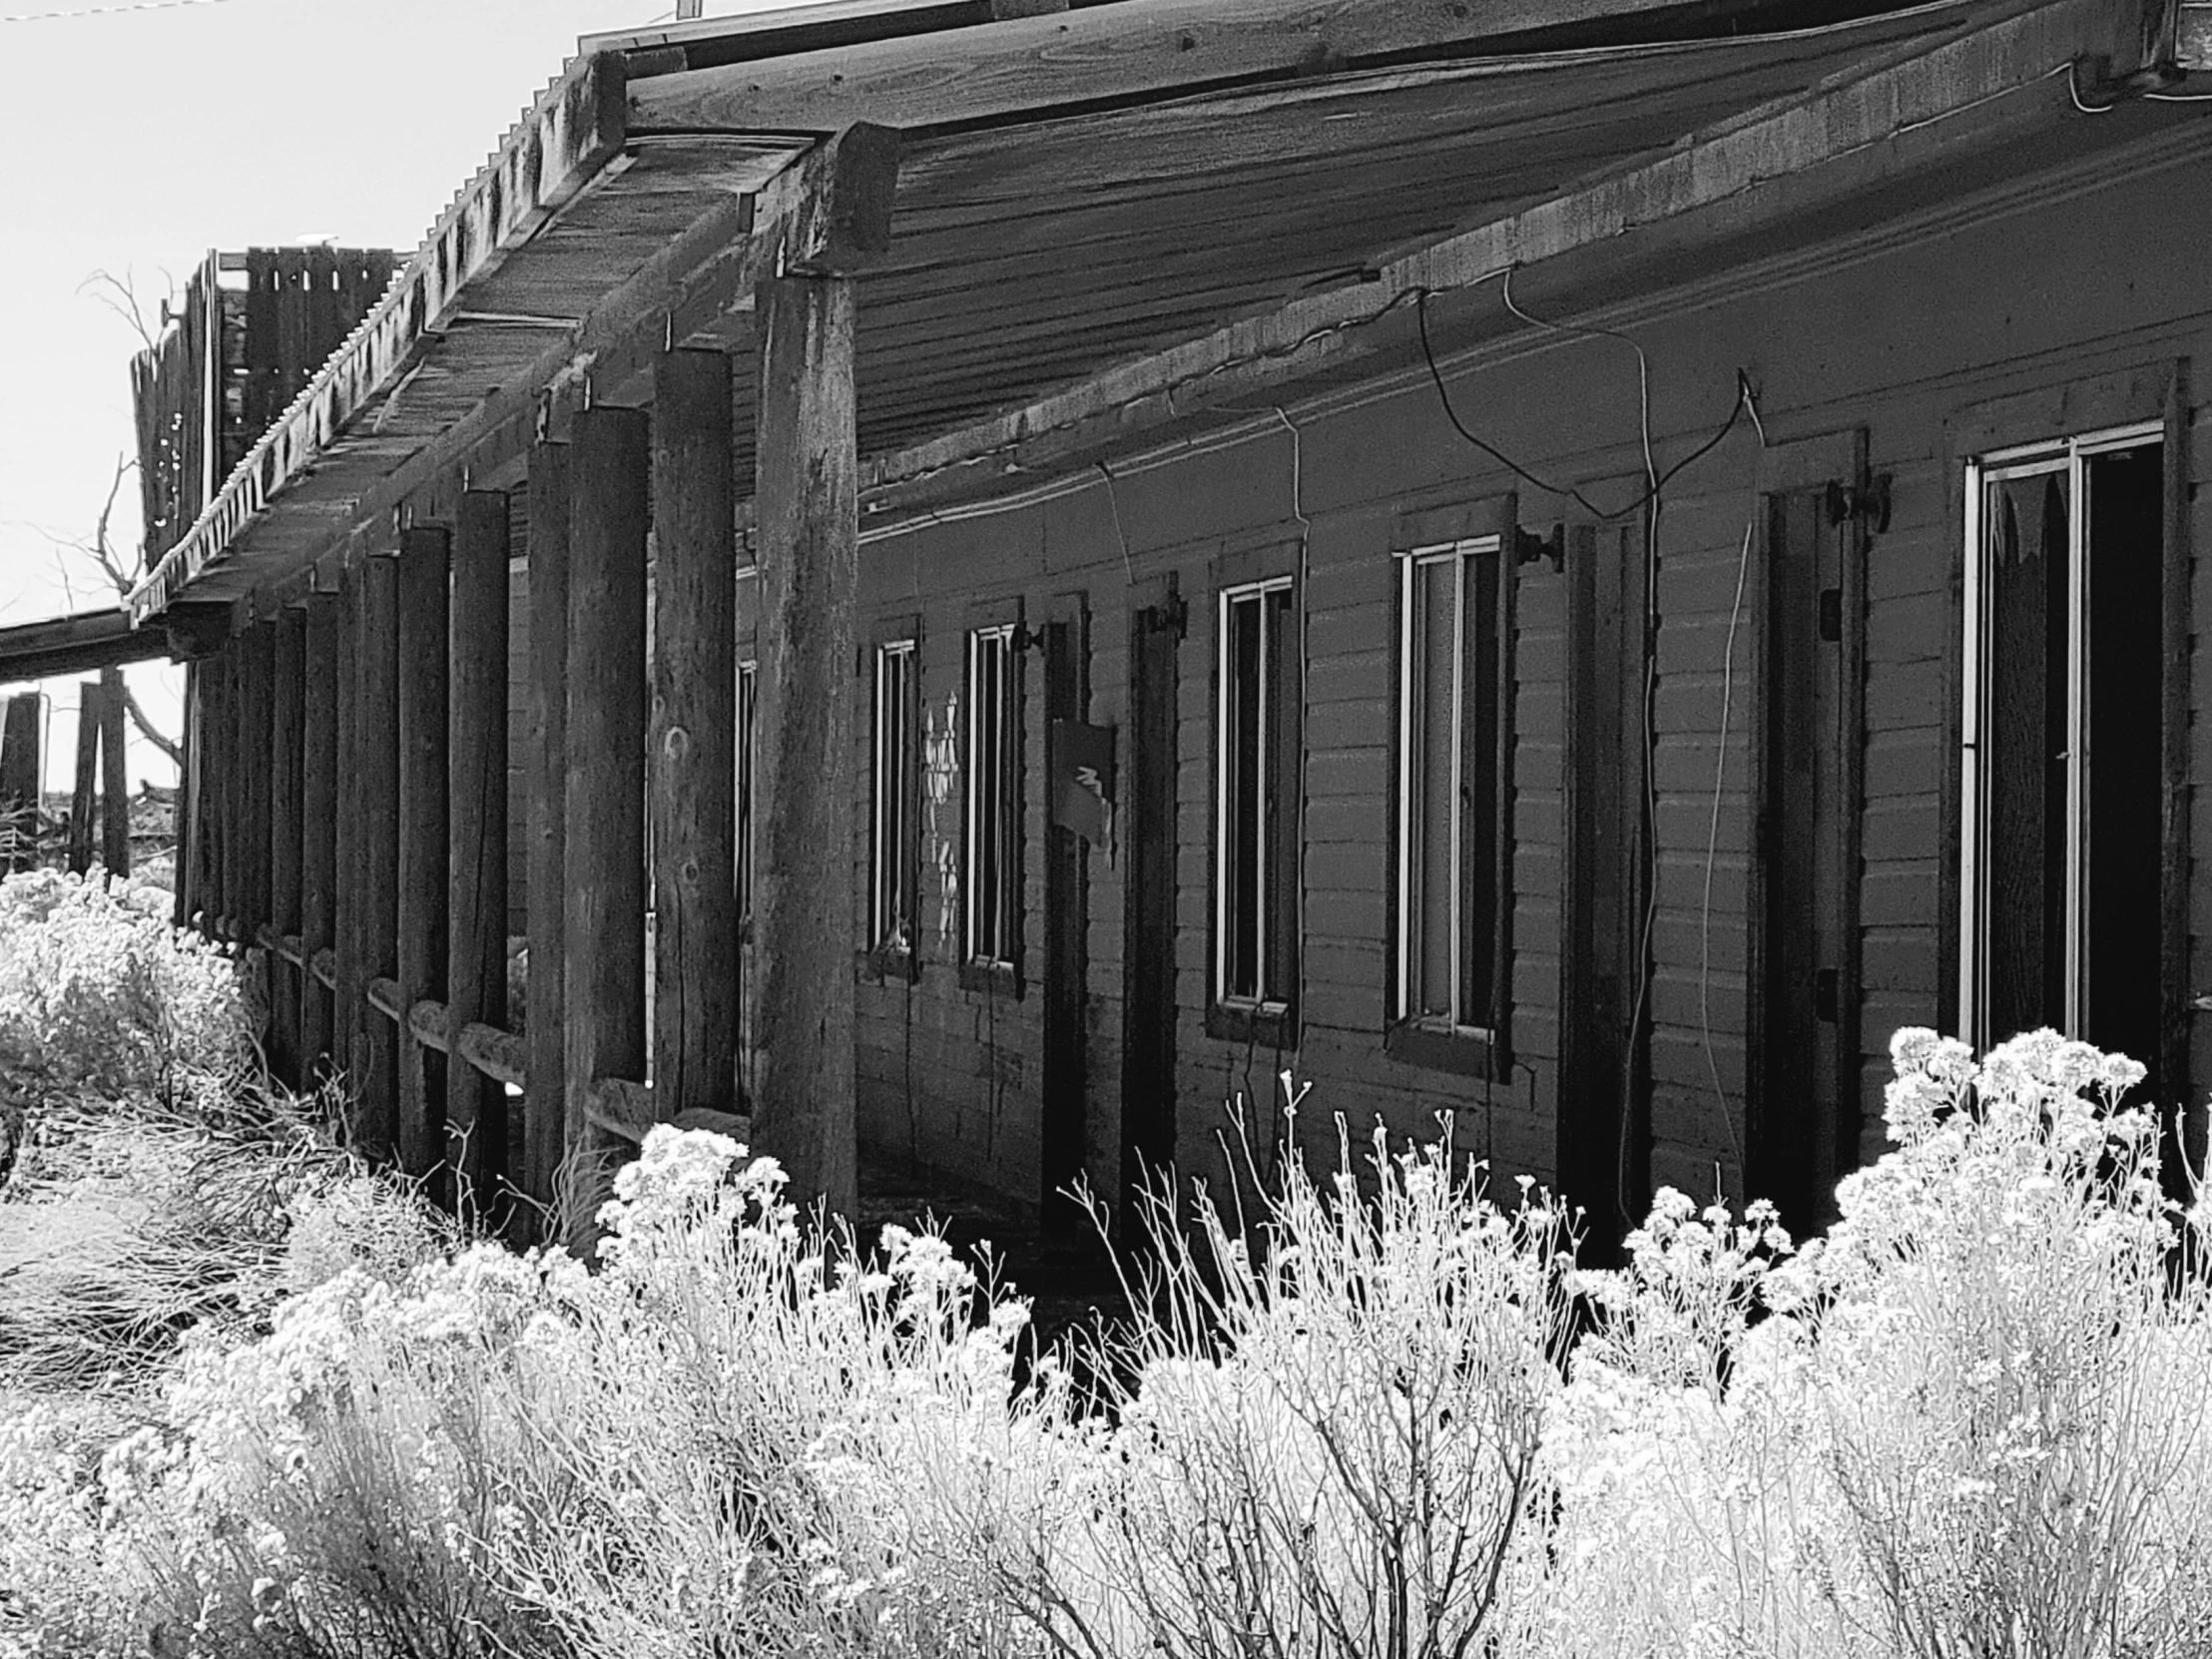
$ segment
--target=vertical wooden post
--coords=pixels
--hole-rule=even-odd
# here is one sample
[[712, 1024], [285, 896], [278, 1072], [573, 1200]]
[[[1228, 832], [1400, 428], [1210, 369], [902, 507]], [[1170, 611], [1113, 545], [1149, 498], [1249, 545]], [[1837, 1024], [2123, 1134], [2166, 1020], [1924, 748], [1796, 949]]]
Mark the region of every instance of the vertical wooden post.
[[364, 1151], [376, 1159], [389, 1159], [398, 1147], [397, 1062], [403, 1034], [365, 999], [369, 979], [396, 975], [399, 809], [397, 561], [385, 555], [367, 559], [358, 573], [356, 756], [360, 809], [353, 883], [358, 899], [346, 997], [355, 1023], [356, 1068], [361, 1072], [360, 1133]]
[[852, 707], [857, 573], [857, 470], [853, 378], [853, 291], [847, 277], [793, 276], [765, 283], [759, 306], [763, 338], [758, 431], [757, 515], [761, 577], [759, 797], [766, 811], [755, 819], [762, 845], [758, 940], [763, 974], [761, 1076], [753, 1121], [756, 1147], [781, 1159], [798, 1202], [820, 1201], [849, 1217], [856, 1201], [855, 1088], [852, 891], [855, 807]]
[[566, 1143], [565, 1022], [565, 818], [570, 506], [568, 451], [563, 444], [540, 443], [531, 450], [528, 479], [530, 733], [527, 867], [529, 950], [523, 1192], [539, 1207], [551, 1207]]
[[[269, 768], [270, 808], [267, 823], [271, 901], [268, 919], [275, 940], [297, 934], [300, 928], [301, 779], [305, 637], [304, 612], [287, 607], [276, 619]], [[299, 1020], [304, 976], [278, 953], [270, 957], [271, 1032], [270, 1059], [276, 1077], [290, 1085], [302, 1081]]]
[[566, 784], [564, 1120], [568, 1145], [614, 1151], [618, 1144], [590, 1128], [586, 1112], [593, 1083], [602, 1078], [642, 1080], [646, 1066], [644, 995], [646, 655], [647, 419], [643, 411], [599, 407], [578, 415], [570, 444], [571, 504]]
[[200, 710], [194, 759], [198, 800], [198, 830], [201, 884], [196, 900], [202, 936], [212, 940], [220, 936], [220, 919], [226, 906], [225, 881], [225, 851], [228, 830], [223, 818], [228, 764], [230, 666], [228, 649], [199, 663]]
[[110, 876], [127, 877], [131, 870], [130, 806], [126, 759], [126, 710], [124, 686], [121, 668], [107, 668], [102, 673], [103, 696], [100, 713], [102, 756], [102, 797], [103, 862]]
[[652, 1072], [658, 1112], [665, 1119], [688, 1107], [730, 1111], [736, 1095], [739, 936], [735, 880], [736, 687], [736, 586], [731, 363], [721, 352], [685, 350], [664, 354], [656, 365], [653, 434], [655, 573], [653, 719], [649, 746], [654, 859], [655, 986]]
[[443, 1077], [438, 1055], [413, 1039], [405, 1016], [417, 1001], [438, 997], [444, 988], [447, 933], [449, 533], [444, 527], [420, 526], [403, 531], [397, 577], [399, 838], [397, 872], [396, 974], [401, 1012], [398, 1031], [399, 1161], [409, 1176], [432, 1177], [431, 1191], [442, 1196], [446, 1185], [438, 1171], [444, 1150]]
[[173, 850], [172, 859], [172, 926], [181, 929], [188, 925], [197, 906], [197, 893], [200, 885], [197, 859], [201, 842], [196, 812], [200, 741], [197, 732], [201, 706], [198, 663], [189, 661], [185, 665], [182, 717], [178, 745], [180, 758], [172, 810]]
[[305, 619], [302, 703], [300, 892], [299, 928], [303, 966], [300, 974], [299, 1067], [302, 1085], [311, 1085], [328, 1072], [331, 1059], [331, 998], [310, 967], [317, 951], [334, 948], [332, 928], [335, 868], [339, 601], [335, 594], [317, 593], [310, 598]]
[[330, 1064], [333, 1073], [348, 1078], [348, 1088], [356, 1088], [354, 1035], [359, 1019], [358, 922], [360, 899], [356, 848], [361, 809], [357, 740], [359, 613], [359, 575], [352, 569], [341, 572], [334, 621], [332, 685], [334, 748], [332, 805], [330, 937], [335, 969], [331, 993]]
[[40, 801], [42, 790], [42, 732], [43, 699], [35, 690], [16, 694], [7, 702], [4, 735], [0, 735], [0, 818], [9, 833], [9, 852], [0, 874], [37, 868], [37, 844]]
[[[453, 551], [449, 660], [449, 929], [445, 998], [454, 1034], [468, 1021], [503, 1026], [506, 1000], [507, 833], [508, 502], [504, 492], [469, 491], [461, 499]], [[447, 1157], [454, 1170], [456, 1202], [464, 1214], [489, 1203], [505, 1209], [507, 1130], [505, 1088], [456, 1054], [448, 1057], [445, 1102]]]
[[[276, 625], [272, 620], [251, 625], [243, 638], [241, 747], [243, 782], [240, 825], [247, 868], [239, 915], [241, 938], [245, 949], [255, 948], [259, 928], [273, 916], [269, 829], [272, 801], [270, 766], [273, 746], [275, 661]], [[269, 980], [273, 986], [277, 973], [272, 963]]]
[[231, 636], [226, 649], [226, 718], [225, 751], [228, 762], [223, 781], [225, 906], [220, 924], [223, 936], [235, 943], [243, 938], [252, 866], [246, 830], [249, 789], [247, 636], [244, 632]]
[[90, 870], [93, 853], [93, 823], [98, 783], [99, 737], [102, 723], [101, 711], [105, 698], [105, 687], [99, 679], [80, 682], [74, 783], [69, 823], [68, 865], [71, 872], [82, 875]]

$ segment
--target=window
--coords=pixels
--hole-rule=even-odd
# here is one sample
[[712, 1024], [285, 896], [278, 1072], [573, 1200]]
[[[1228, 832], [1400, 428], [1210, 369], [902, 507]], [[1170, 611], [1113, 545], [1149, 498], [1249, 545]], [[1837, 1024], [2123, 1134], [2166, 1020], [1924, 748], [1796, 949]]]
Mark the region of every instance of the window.
[[1978, 1044], [2046, 1025], [2152, 1063], [2158, 1052], [2163, 690], [2164, 433], [2153, 426], [2118, 429], [1985, 456], [1968, 466], [1961, 776], [1960, 1031]]
[[1426, 1031], [1495, 1038], [1501, 1025], [1504, 972], [1501, 920], [1506, 900], [1505, 838], [1501, 831], [1502, 758], [1500, 711], [1506, 673], [1500, 610], [1501, 538], [1489, 536], [1412, 550], [1400, 557], [1399, 712], [1396, 823], [1394, 1022]]
[[965, 954], [971, 966], [1014, 971], [1019, 956], [1020, 868], [1020, 776], [1019, 660], [1014, 622], [972, 630], [968, 637], [963, 892]]
[[754, 894], [755, 762], [757, 715], [757, 665], [749, 661], [739, 666], [736, 691], [737, 745], [736, 776], [735, 889], [741, 934], [750, 933]]
[[1291, 1009], [1297, 982], [1299, 728], [1298, 646], [1293, 588], [1288, 577], [1225, 590], [1220, 600], [1216, 884], [1215, 1002], [1225, 1008], [1280, 1015]]
[[871, 873], [869, 945], [879, 955], [911, 955], [917, 935], [918, 818], [918, 672], [915, 640], [908, 638], [878, 644], [874, 658]]

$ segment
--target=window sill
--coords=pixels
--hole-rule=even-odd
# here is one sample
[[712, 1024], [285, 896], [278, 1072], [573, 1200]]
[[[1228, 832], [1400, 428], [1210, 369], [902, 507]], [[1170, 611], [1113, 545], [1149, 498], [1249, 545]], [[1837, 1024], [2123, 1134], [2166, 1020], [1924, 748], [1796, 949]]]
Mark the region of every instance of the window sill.
[[961, 964], [959, 971], [959, 983], [962, 989], [1004, 996], [1017, 1000], [1022, 996], [1023, 986], [1014, 963], [971, 959]]
[[1230, 1003], [1215, 1003], [1208, 1006], [1205, 1028], [1209, 1037], [1251, 1046], [1285, 1050], [1296, 1047], [1297, 1029], [1295, 1017], [1289, 1008], [1281, 1005]]
[[1494, 1034], [1446, 1028], [1404, 1020], [1384, 1031], [1383, 1051], [1399, 1064], [1496, 1082], [1510, 1079], [1510, 1053], [1507, 1044]]

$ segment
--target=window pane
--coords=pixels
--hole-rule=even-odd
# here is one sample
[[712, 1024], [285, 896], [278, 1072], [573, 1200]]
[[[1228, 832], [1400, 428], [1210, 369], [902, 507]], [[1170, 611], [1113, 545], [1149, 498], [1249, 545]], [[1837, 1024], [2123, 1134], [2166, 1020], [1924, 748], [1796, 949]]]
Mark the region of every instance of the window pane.
[[1981, 767], [1985, 793], [1985, 935], [1989, 1038], [2062, 1021], [2065, 1003], [2063, 919], [2065, 894], [2068, 614], [2068, 506], [2066, 474], [2054, 472], [1991, 482], [1985, 500], [1987, 657]]
[[1411, 713], [1414, 724], [1412, 785], [1414, 809], [1412, 862], [1415, 879], [1410, 924], [1415, 928], [1414, 973], [1409, 1010], [1419, 1016], [1449, 1016], [1452, 1012], [1452, 826], [1454, 803], [1454, 763], [1459, 740], [1453, 694], [1457, 633], [1457, 558], [1421, 562], [1414, 569], [1415, 694]]

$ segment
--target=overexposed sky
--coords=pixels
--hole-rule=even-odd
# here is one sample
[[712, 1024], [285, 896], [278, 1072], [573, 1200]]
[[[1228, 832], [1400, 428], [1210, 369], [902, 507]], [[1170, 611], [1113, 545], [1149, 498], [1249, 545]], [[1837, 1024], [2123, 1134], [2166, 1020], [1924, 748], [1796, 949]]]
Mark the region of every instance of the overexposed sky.
[[[0, 0], [0, 107], [10, 114], [0, 266], [0, 626], [107, 602], [96, 571], [55, 544], [90, 537], [118, 458], [135, 452], [128, 365], [137, 336], [83, 286], [98, 270], [130, 277], [152, 311], [210, 250], [320, 241], [409, 251], [587, 32], [638, 26], [673, 14], [671, 0]], [[48, 787], [67, 788], [74, 761], [76, 682], [49, 682]], [[158, 663], [127, 671], [142, 703], [173, 731], [183, 671]], [[135, 556], [140, 530], [135, 476], [119, 495], [112, 538]], [[130, 778], [172, 782], [166, 760], [134, 740]], [[773, 9], [777, 0], [708, 0], [707, 15]]]

